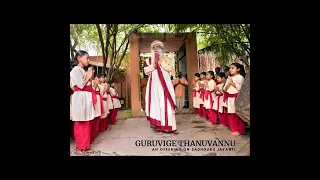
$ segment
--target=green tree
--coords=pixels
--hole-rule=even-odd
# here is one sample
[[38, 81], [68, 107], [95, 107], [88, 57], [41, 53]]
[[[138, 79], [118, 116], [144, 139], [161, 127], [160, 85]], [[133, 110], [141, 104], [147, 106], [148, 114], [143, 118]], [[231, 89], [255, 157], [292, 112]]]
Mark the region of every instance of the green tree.
[[95, 27], [93, 24], [70, 24], [70, 48], [71, 58], [73, 59], [77, 50], [82, 49], [88, 49], [88, 47], [95, 48], [93, 49], [99, 50], [100, 44], [97, 37], [98, 37], [96, 28]]
[[70, 47], [71, 57], [73, 58], [77, 48], [89, 49], [87, 48], [95, 49], [97, 53], [103, 56], [103, 72], [105, 72], [108, 57], [110, 57], [110, 68], [107, 75], [109, 79], [113, 78], [114, 74], [120, 66], [122, 61], [128, 54], [129, 37], [132, 32], [145, 33], [178, 33], [193, 32], [197, 33], [197, 40], [198, 48], [215, 52], [221, 65], [227, 64], [231, 56], [235, 55], [244, 59], [245, 63], [249, 65], [249, 63], [245, 57], [250, 57], [250, 24], [74, 24], [70, 26]]
[[70, 50], [71, 60], [74, 59], [75, 53], [77, 52], [76, 47], [77, 46], [79, 42], [79, 38], [84, 29], [84, 27], [82, 25], [78, 24], [70, 24]]
[[[118, 71], [122, 61], [127, 53], [129, 42], [129, 37], [131, 33], [136, 32], [139, 28], [145, 26], [142, 24], [106, 24], [102, 25], [100, 24], [96, 24], [96, 28], [97, 30], [100, 43], [103, 57], [103, 66], [102, 71], [105, 72], [108, 56], [110, 56], [110, 67], [108, 71], [107, 76], [109, 79], [112, 79], [116, 71]], [[102, 35], [105, 34], [105, 36]]]
[[230, 56], [235, 55], [239, 57], [243, 57], [245, 63], [249, 64], [246, 58], [245, 58], [247, 54], [250, 58], [250, 41], [251, 43], [250, 34], [250, 24], [169, 24], [167, 25], [162, 25], [170, 32], [179, 33], [190, 32], [194, 32], [198, 34], [197, 36], [198, 42], [198, 46], [205, 47], [210, 47], [204, 50], [213, 51], [218, 54], [218, 59], [221, 64], [226, 64]]

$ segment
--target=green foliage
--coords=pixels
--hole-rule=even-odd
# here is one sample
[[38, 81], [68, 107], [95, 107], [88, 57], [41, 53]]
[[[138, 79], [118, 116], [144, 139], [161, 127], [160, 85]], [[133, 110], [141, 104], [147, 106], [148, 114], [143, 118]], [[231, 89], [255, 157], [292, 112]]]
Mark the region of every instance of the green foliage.
[[127, 70], [125, 69], [118, 69], [119, 74], [123, 76], [125, 76], [127, 72]]
[[208, 48], [203, 51], [213, 51], [220, 54], [218, 59], [221, 64], [226, 64], [232, 55], [235, 55], [239, 57], [243, 57], [247, 55], [250, 57], [250, 24], [148, 24], [144, 28], [139, 30], [139, 32], [148, 32], [157, 33], [161, 32], [178, 34], [181, 33], [192, 32], [197, 33], [197, 43], [198, 49]]
[[130, 56], [130, 53], [127, 51], [123, 59], [123, 63], [126, 68], [128, 68], [130, 63], [130, 58], [129, 60]]
[[126, 117], [128, 119], [132, 117], [132, 110], [128, 109], [129, 110], [123, 110], [123, 113]]
[[174, 33], [197, 32], [197, 42], [199, 49], [207, 47], [211, 47], [204, 50], [214, 51], [215, 53], [220, 52], [218, 53], [222, 55], [218, 58], [221, 64], [225, 64], [230, 57], [230, 56], [235, 55], [243, 58], [246, 54], [250, 57], [250, 24], [170, 24], [168, 29]]
[[90, 46], [94, 46], [94, 45], [99, 47], [98, 38], [97, 39], [98, 35], [96, 29], [93, 24], [70, 24], [70, 34], [71, 42], [73, 45], [76, 41], [76, 49], [87, 49], [89, 45]]
[[[144, 25], [138, 24], [99, 24], [101, 31], [102, 40], [100, 40], [99, 35], [98, 29], [96, 24], [70, 24], [70, 31], [71, 45], [72, 47], [72, 41], [76, 45], [77, 49], [83, 49], [88, 50], [90, 49], [96, 51], [98, 56], [105, 55], [104, 58], [111, 57], [110, 65], [111, 67], [108, 72], [108, 76], [111, 80], [114, 73], [122, 63], [122, 60], [128, 61], [123, 64], [129, 64], [128, 46], [129, 41], [128, 38], [131, 33]], [[110, 27], [110, 31], [107, 32], [107, 27]], [[107, 35], [110, 38], [107, 42]], [[102, 43], [104, 44], [104, 48], [102, 48]], [[103, 69], [106, 67], [105, 64]]]
[[[129, 64], [129, 54], [122, 42], [127, 39], [129, 34], [135, 30], [140, 33], [153, 33], [157, 34], [164, 33], [176, 33], [176, 34], [188, 32], [193, 32], [197, 33], [197, 42], [198, 50], [202, 49], [205, 51], [212, 51], [221, 55], [217, 58], [222, 65], [227, 63], [229, 58], [233, 55], [243, 57], [247, 54], [250, 58], [250, 24], [118, 24], [118, 31], [116, 37], [116, 42], [115, 49], [119, 50], [117, 53], [108, 45], [108, 53], [109, 57], [114, 51], [115, 55], [114, 65], [116, 65], [118, 61], [116, 59], [119, 59], [124, 52], [126, 56], [123, 58], [124, 64]], [[71, 42], [73, 43], [77, 41], [77, 49], [81, 48], [86, 49], [90, 48], [96, 50], [98, 55], [102, 55], [102, 51], [101, 44], [99, 40], [98, 32], [95, 24], [70, 24], [70, 34]], [[100, 24], [103, 38], [105, 44], [106, 38], [106, 24]], [[110, 42], [113, 40], [111, 35]]]
[[159, 34], [165, 32], [166, 32], [166, 27], [161, 24], [145, 24], [143, 27], [139, 28], [138, 32], [141, 33], [150, 33]]

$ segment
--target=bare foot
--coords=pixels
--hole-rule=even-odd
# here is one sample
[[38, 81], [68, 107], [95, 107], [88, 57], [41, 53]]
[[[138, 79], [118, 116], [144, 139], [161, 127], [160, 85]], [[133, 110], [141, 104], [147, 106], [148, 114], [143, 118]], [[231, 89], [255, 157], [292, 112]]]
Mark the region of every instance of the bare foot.
[[159, 132], [158, 130], [157, 135], [162, 135], [163, 134], [160, 130]]
[[239, 132], [236, 131], [231, 133], [233, 134], [231, 135], [235, 136], [239, 136], [240, 135]]

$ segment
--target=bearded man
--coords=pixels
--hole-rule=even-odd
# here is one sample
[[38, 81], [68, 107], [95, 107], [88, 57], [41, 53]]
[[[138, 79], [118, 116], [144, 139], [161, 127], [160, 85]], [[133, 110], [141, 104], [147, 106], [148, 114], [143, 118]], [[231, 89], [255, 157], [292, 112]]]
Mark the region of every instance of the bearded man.
[[146, 60], [146, 67], [144, 67], [144, 73], [150, 76], [149, 77], [147, 85], [145, 99], [146, 105], [146, 111], [147, 119], [150, 123], [150, 125], [160, 136], [164, 132], [170, 132], [177, 133], [175, 114], [176, 109], [175, 96], [173, 85], [171, 81], [171, 77], [174, 73], [174, 69], [172, 60], [168, 57], [164, 55], [164, 44], [160, 41], [157, 40], [151, 43], [151, 57]]

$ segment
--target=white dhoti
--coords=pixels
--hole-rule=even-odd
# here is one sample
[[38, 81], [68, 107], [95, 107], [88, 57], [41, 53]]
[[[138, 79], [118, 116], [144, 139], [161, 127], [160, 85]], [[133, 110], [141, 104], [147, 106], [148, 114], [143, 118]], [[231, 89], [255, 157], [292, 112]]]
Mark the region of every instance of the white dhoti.
[[84, 121], [93, 120], [95, 116], [95, 112], [92, 101], [92, 93], [90, 92], [80, 91], [76, 91], [72, 96], [72, 105], [71, 109], [72, 115], [72, 120], [75, 121]]
[[72, 110], [71, 101], [70, 104], [70, 120], [72, 120]]
[[[174, 89], [171, 81], [171, 77], [170, 73], [163, 68], [159, 66], [160, 70], [161, 68], [162, 75], [157, 73], [159, 73], [157, 69], [154, 69], [151, 73], [147, 83], [145, 100], [146, 104], [146, 111], [147, 119], [155, 128], [155, 130], [162, 131], [171, 132], [175, 132], [177, 129], [176, 125], [175, 112], [175, 98]], [[148, 68], [152, 68], [151, 65], [150, 58], [147, 62], [148, 67], [146, 67], [145, 71], [148, 71]], [[161, 78], [158, 76], [163, 76], [163, 82], [165, 86], [161, 83]], [[165, 90], [167, 90], [168, 94], [165, 93]]]
[[97, 101], [95, 105], [95, 109], [94, 107], [95, 111], [94, 115], [95, 114], [94, 116], [96, 117], [100, 117], [101, 115], [101, 111], [102, 111], [101, 107], [101, 103], [104, 103], [102, 102], [101, 102], [100, 95], [96, 95]]

